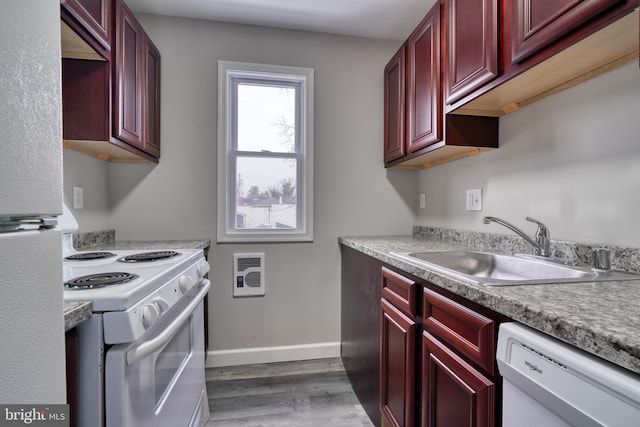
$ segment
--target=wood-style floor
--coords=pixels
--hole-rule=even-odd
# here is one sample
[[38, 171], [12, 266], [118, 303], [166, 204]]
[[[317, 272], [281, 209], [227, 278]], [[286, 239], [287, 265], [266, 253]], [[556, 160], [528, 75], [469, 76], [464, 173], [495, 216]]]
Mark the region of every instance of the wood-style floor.
[[290, 426], [294, 427], [369, 427], [373, 425], [355, 396], [341, 362], [340, 358], [216, 368], [208, 368], [206, 372], [210, 417], [206, 427], [222, 426], [227, 427], [241, 426], [246, 427]]

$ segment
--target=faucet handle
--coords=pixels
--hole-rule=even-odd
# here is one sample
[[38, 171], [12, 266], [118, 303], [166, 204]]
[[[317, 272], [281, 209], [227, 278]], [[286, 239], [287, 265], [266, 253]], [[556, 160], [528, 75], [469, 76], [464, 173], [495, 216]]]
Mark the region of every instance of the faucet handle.
[[533, 218], [527, 216], [526, 219], [528, 221], [533, 222], [541, 226], [546, 228], [542, 222]]
[[547, 227], [540, 221], [530, 217], [526, 217], [526, 220], [537, 224], [538, 226], [538, 233], [544, 233], [548, 238], [549, 232], [549, 231]]
[[535, 235], [536, 241], [540, 248], [540, 251], [543, 256], [549, 256], [550, 250], [550, 232], [547, 226], [540, 221], [530, 217], [526, 217], [526, 220], [532, 222], [536, 223], [538, 227]]

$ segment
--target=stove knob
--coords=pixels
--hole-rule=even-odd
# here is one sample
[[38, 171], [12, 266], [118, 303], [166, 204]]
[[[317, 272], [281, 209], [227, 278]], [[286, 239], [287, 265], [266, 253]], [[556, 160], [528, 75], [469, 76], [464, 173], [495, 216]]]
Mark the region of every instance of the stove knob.
[[160, 316], [159, 309], [158, 311], [158, 306], [153, 303], [148, 303], [150, 304], [145, 305], [143, 309], [142, 316], [142, 322], [145, 329], [149, 328], [152, 324], [156, 322]]
[[153, 303], [156, 307], [160, 316], [161, 315], [168, 310], [169, 306], [169, 305], [165, 300], [161, 298], [157, 298]]
[[194, 283], [193, 279], [189, 276], [181, 276], [179, 280], [179, 285], [180, 289], [183, 294], [187, 293], [194, 285]]
[[206, 260], [199, 264], [197, 268], [200, 278], [204, 278], [204, 277], [210, 270], [210, 264]]

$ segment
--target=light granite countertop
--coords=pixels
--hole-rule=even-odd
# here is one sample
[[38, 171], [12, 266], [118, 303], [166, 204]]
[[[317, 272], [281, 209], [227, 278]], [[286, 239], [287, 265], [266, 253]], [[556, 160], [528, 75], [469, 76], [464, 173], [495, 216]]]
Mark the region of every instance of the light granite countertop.
[[64, 301], [64, 315], [65, 331], [69, 331], [87, 319], [92, 315], [92, 301]]
[[130, 240], [122, 239], [116, 240], [116, 235], [115, 230], [102, 230], [82, 233], [75, 233], [73, 237], [73, 247], [77, 250], [137, 250], [180, 249], [207, 249], [211, 244], [210, 239], [193, 239], [171, 240]]
[[[546, 284], [511, 286], [483, 286], [418, 266], [391, 255], [390, 252], [411, 251], [435, 251], [461, 249], [487, 249], [485, 242], [478, 239], [479, 233], [472, 233], [472, 238], [448, 240], [442, 236], [421, 237], [414, 232], [415, 236], [341, 237], [338, 242], [432, 283], [517, 321], [550, 335], [636, 373], [640, 375], [640, 281]], [[632, 250], [632, 255], [626, 257], [639, 263], [636, 250]], [[612, 254], [630, 252], [615, 248]], [[552, 249], [563, 248], [563, 242], [558, 242]], [[574, 254], [580, 252], [574, 244]], [[616, 268], [613, 257], [612, 265]]]
[[85, 247], [79, 250], [95, 249], [106, 250], [146, 250], [169, 249], [173, 249], [177, 250], [184, 249], [205, 249], [210, 246], [210, 240], [191, 240], [141, 241], [116, 241], [112, 243], [101, 244], [90, 247]]

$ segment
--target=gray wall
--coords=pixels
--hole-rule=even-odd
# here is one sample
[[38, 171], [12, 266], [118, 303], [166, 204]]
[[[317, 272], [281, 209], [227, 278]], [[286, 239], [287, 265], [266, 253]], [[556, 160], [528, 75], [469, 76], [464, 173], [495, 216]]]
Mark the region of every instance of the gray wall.
[[[640, 229], [637, 220], [640, 209], [640, 80], [640, 71], [637, 61], [500, 118], [500, 149], [419, 172], [419, 190], [427, 193], [427, 207], [418, 211], [418, 223], [479, 231], [508, 233], [508, 230], [497, 225], [482, 225], [482, 215], [498, 216], [534, 233], [535, 226], [525, 221], [526, 215], [541, 220], [549, 226], [553, 239], [640, 246]], [[465, 189], [483, 188], [483, 212], [465, 212]]]
[[[146, 15], [139, 19], [162, 53], [162, 158], [158, 165], [113, 164], [108, 166], [108, 195], [91, 201], [87, 192], [89, 185], [98, 191], [103, 185], [85, 174], [104, 175], [103, 167], [87, 156], [74, 153], [65, 158], [65, 193], [70, 197], [72, 175], [76, 186], [89, 179], [85, 187], [86, 210], [78, 215], [81, 230], [88, 231], [85, 221], [96, 228], [114, 226], [118, 239], [167, 239], [208, 238], [212, 240], [211, 341], [213, 350], [332, 343], [340, 341], [340, 277], [338, 236], [349, 234], [409, 234], [413, 223], [417, 174], [405, 171], [386, 171], [382, 165], [383, 103], [383, 67], [401, 43], [396, 42], [337, 36]], [[315, 132], [314, 149], [315, 239], [313, 243], [244, 245], [215, 245], [216, 228], [217, 100], [217, 60], [243, 61], [315, 68]], [[232, 295], [232, 252], [264, 251], [266, 255], [266, 297], [234, 299]], [[105, 199], [109, 205], [107, 218], [102, 215]]]
[[[109, 194], [109, 163], [69, 149], [63, 149], [64, 173], [63, 177], [64, 197], [65, 204], [73, 213], [79, 225], [78, 232], [111, 229]], [[79, 186], [83, 188], [84, 204], [84, 209], [73, 209], [73, 186]]]

